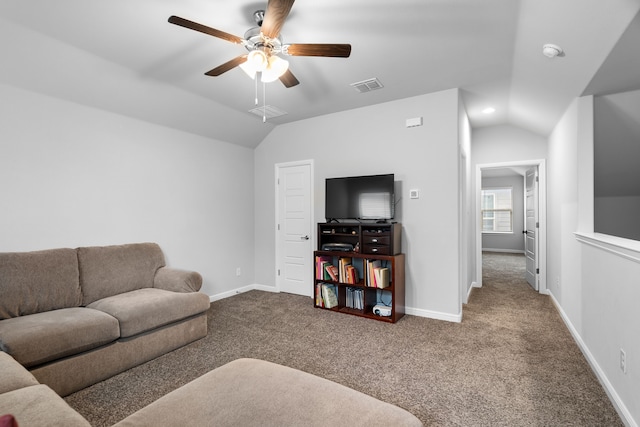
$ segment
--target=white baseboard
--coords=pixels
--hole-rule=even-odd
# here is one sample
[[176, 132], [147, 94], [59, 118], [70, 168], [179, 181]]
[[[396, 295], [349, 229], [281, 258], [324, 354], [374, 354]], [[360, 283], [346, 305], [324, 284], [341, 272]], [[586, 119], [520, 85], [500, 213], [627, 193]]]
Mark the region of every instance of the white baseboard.
[[269, 292], [278, 292], [275, 287], [256, 284], [253, 284], [225, 292], [209, 296], [211, 302], [220, 300], [242, 293], [252, 290], [257, 290]]
[[474, 282], [476, 281], [472, 282], [470, 288], [469, 286], [467, 294], [466, 297], [465, 302], [467, 304], [474, 289], [475, 288], [481, 288], [482, 286], [476, 282]]
[[418, 309], [409, 307], [405, 307], [405, 314], [412, 315], [446, 321], [458, 323], [462, 322], [462, 314], [453, 314], [440, 312], [429, 310]]
[[523, 250], [506, 249], [488, 248], [482, 248], [482, 252], [489, 252], [506, 253], [523, 254], [526, 252]]
[[605, 374], [573, 325], [552, 292], [547, 292], [555, 306], [578, 346], [587, 360], [600, 382], [617, 412], [626, 426], [631, 427], [638, 427], [638, 425], [625, 405], [617, 393], [615, 389]]
[[[460, 314], [456, 315], [428, 310], [416, 309], [415, 308], [405, 307], [405, 314], [453, 322], [460, 323], [462, 319], [462, 315]], [[224, 299], [238, 294], [252, 290], [257, 290], [271, 292], [279, 292], [275, 287], [256, 284], [253, 284], [218, 294], [209, 296], [211, 302]]]

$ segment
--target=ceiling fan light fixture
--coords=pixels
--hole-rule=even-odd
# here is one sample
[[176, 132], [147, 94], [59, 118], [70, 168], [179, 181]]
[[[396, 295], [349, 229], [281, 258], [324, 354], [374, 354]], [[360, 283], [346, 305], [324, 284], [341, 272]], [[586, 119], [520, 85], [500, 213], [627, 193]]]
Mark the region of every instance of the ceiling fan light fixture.
[[246, 63], [249, 70], [252, 70], [254, 73], [263, 71], [267, 68], [269, 64], [268, 59], [266, 53], [261, 50], [252, 50], [248, 55]]
[[245, 62], [239, 65], [239, 66], [251, 79], [255, 79], [257, 73], [253, 67], [247, 62]]
[[287, 71], [289, 66], [289, 62], [273, 54], [268, 60], [268, 65], [266, 69], [262, 72], [261, 79], [262, 82], [267, 83], [275, 81]]
[[351, 50], [351, 44], [319, 43], [300, 43], [283, 45], [280, 31], [289, 14], [295, 0], [268, 0], [266, 10], [256, 10], [253, 15], [256, 25], [245, 32], [244, 38], [183, 18], [173, 15], [168, 18], [169, 23], [212, 36], [236, 44], [241, 45], [250, 53], [238, 56], [205, 73], [208, 76], [218, 76], [236, 67], [240, 66], [247, 75], [255, 81], [257, 95], [257, 73], [261, 73], [261, 80], [266, 83], [279, 78], [283, 85], [288, 88], [296, 86], [301, 82], [289, 71], [288, 62], [277, 56], [279, 55], [346, 58], [350, 56]]

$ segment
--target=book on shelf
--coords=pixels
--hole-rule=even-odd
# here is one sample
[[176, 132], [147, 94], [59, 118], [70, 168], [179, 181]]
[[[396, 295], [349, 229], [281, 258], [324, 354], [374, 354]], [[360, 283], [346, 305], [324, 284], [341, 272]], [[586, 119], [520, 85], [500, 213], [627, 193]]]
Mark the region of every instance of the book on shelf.
[[346, 307], [360, 310], [364, 310], [364, 293], [363, 289], [358, 288], [346, 287]]
[[348, 283], [347, 278], [347, 266], [351, 266], [352, 262], [352, 258], [348, 257], [340, 257], [339, 260], [338, 264], [339, 270], [339, 281], [343, 283]]
[[325, 308], [332, 308], [338, 306], [338, 300], [335, 287], [334, 285], [323, 283], [322, 286], [322, 295]]
[[324, 302], [322, 296], [322, 284], [318, 283], [315, 286], [315, 305], [318, 307], [324, 307]]
[[369, 287], [377, 287], [375, 279], [375, 269], [381, 267], [381, 260], [365, 260], [366, 268], [366, 280], [365, 285]]
[[330, 263], [325, 266], [325, 270], [329, 277], [325, 277], [325, 280], [339, 281], [339, 273], [338, 268], [334, 265]]
[[326, 266], [332, 264], [332, 258], [328, 256], [316, 256], [316, 279], [323, 280], [330, 280], [326, 271]]
[[374, 269], [374, 273], [376, 285], [377, 288], [385, 288], [389, 287], [390, 283], [390, 272], [389, 268], [385, 267], [379, 267], [381, 268]]
[[347, 267], [346, 265], [345, 283], [352, 284], [357, 284], [359, 279], [358, 272], [356, 268], [352, 265], [348, 265]]
[[390, 269], [387, 267], [382, 267], [382, 264], [380, 260], [365, 260], [365, 269], [366, 273], [365, 286], [370, 287], [381, 288], [385, 288], [390, 286]]

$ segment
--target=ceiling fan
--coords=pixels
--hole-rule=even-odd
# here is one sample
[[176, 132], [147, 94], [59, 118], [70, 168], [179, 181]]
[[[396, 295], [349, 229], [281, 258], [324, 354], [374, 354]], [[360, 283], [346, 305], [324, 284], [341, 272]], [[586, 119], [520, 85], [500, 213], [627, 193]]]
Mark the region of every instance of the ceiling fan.
[[176, 16], [172, 16], [168, 19], [170, 23], [207, 34], [237, 44], [242, 45], [250, 52], [232, 59], [205, 73], [210, 76], [218, 76], [234, 68], [239, 66], [251, 77], [255, 78], [257, 72], [261, 72], [261, 80], [266, 83], [278, 79], [287, 87], [291, 87], [300, 83], [288, 68], [288, 61], [281, 58], [279, 54], [293, 56], [350, 57], [351, 44], [283, 44], [280, 35], [280, 31], [292, 7], [295, 0], [269, 0], [265, 11], [260, 10], [253, 13], [258, 26], [248, 29], [243, 38]]

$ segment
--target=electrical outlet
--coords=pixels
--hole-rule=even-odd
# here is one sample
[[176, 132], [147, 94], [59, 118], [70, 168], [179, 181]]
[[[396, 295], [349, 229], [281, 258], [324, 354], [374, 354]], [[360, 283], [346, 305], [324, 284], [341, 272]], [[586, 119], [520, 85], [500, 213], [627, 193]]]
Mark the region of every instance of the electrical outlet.
[[236, 276], [240, 276], [241, 274], [241, 269], [242, 268], [238, 267], [236, 269]]
[[560, 276], [557, 276], [556, 281], [556, 286], [559, 290], [561, 285], [560, 279]]
[[625, 374], [627, 373], [626, 362], [626, 353], [621, 347], [620, 350], [620, 368]]

